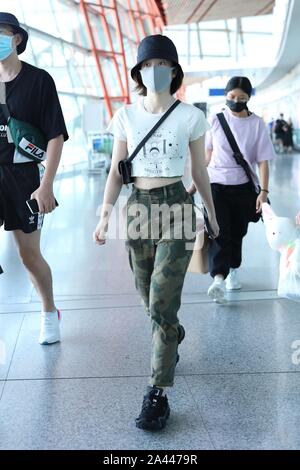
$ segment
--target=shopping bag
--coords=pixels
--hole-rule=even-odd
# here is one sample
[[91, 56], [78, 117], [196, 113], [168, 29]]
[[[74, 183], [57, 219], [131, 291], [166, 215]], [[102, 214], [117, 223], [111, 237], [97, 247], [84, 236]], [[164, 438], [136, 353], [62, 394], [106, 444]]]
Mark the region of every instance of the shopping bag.
[[298, 239], [293, 243], [281, 254], [280, 263], [280, 273], [278, 287], [278, 295], [295, 301], [300, 301], [300, 240]]
[[205, 274], [209, 271], [208, 253], [209, 247], [209, 237], [207, 232], [205, 228], [205, 224], [203, 210], [195, 204], [194, 206], [196, 213], [196, 238], [191, 259], [189, 264], [188, 271], [189, 272]]
[[209, 239], [206, 231], [204, 230], [196, 234], [196, 239], [193, 252], [192, 257], [189, 264], [188, 271], [189, 272], [205, 274], [209, 271], [208, 255], [209, 245]]
[[262, 208], [266, 231], [267, 240], [272, 249], [280, 252], [279, 278], [278, 285], [278, 295], [295, 301], [300, 301], [300, 233], [293, 219], [282, 217], [278, 217], [267, 203], [263, 203]]

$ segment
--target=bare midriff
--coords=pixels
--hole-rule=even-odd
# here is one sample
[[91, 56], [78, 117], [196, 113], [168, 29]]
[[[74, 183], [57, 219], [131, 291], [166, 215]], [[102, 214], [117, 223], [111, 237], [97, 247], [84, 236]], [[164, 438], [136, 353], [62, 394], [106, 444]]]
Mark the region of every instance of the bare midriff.
[[134, 184], [137, 188], [149, 190], [150, 189], [157, 188], [175, 183], [179, 181], [181, 181], [182, 177], [180, 176], [176, 176], [178, 177], [134, 177]]

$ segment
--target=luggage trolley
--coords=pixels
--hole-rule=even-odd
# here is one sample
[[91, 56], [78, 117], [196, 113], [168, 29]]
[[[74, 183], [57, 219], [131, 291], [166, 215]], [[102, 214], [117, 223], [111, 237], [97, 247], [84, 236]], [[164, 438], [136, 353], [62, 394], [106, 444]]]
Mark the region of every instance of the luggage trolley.
[[88, 154], [88, 168], [90, 172], [99, 173], [109, 172], [111, 160], [113, 143], [113, 137], [111, 133], [105, 132], [89, 132], [88, 135], [88, 145], [89, 149]]

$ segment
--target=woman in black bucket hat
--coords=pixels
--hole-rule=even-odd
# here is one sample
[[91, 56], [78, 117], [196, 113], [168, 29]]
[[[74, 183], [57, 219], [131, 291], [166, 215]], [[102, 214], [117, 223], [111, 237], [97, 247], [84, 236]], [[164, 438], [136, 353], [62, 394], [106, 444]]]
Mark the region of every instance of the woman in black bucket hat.
[[131, 69], [131, 76], [138, 86], [143, 88], [142, 92], [146, 97], [147, 93], [147, 90], [142, 81], [140, 72], [143, 62], [150, 59], [154, 59], [161, 56], [163, 59], [172, 63], [174, 75], [171, 85], [170, 94], [173, 95], [181, 86], [184, 75], [181, 67], [178, 61], [178, 56], [176, 48], [174, 44], [167, 36], [159, 35], [152, 35], [154, 36], [149, 36], [143, 39], [140, 44], [138, 49], [137, 64]]
[[[170, 412], [165, 388], [173, 386], [175, 367], [179, 359], [177, 349], [185, 334], [183, 326], [179, 324], [177, 315], [180, 307], [183, 283], [192, 253], [195, 236], [195, 214], [191, 196], [182, 183], [186, 157], [190, 149], [192, 165], [192, 176], [206, 206], [213, 234], [217, 236], [218, 230], [207, 172], [205, 165], [204, 138], [208, 125], [202, 111], [191, 105], [176, 101], [173, 94], [181, 87], [183, 76], [175, 45], [167, 36], [153, 35], [143, 39], [139, 46], [137, 62], [131, 71], [131, 75], [136, 84], [136, 89], [143, 98], [136, 103], [122, 107], [115, 114], [109, 128], [115, 139], [111, 168], [106, 185], [100, 220], [94, 233], [94, 241], [101, 245], [105, 243], [109, 214], [118, 197], [122, 187], [122, 179], [118, 171], [119, 163], [126, 160], [127, 154], [131, 155], [143, 139], [168, 110], [172, 111], [140, 149], [132, 161], [131, 173], [133, 188], [127, 204], [127, 238], [126, 243], [131, 268], [134, 274], [136, 287], [152, 323], [152, 348], [150, 385], [145, 394], [141, 412], [136, 421], [136, 427], [153, 431], [164, 428]], [[153, 216], [154, 207], [169, 209], [168, 231], [165, 225], [167, 214]], [[140, 229], [137, 237], [132, 228], [138, 225]]]

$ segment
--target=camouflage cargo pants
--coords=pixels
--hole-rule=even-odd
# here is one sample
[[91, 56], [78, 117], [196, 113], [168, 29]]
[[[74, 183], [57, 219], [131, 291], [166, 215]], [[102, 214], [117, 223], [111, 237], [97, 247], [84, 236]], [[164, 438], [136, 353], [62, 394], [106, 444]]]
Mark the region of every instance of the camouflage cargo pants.
[[164, 187], [150, 190], [140, 190], [134, 187], [127, 205], [127, 236], [126, 245], [129, 255], [129, 262], [135, 278], [135, 284], [151, 320], [152, 328], [151, 384], [163, 387], [173, 385], [177, 354], [179, 321], [177, 316], [181, 303], [181, 295], [185, 276], [192, 254], [192, 250], [195, 238], [196, 219], [191, 196], [186, 191], [181, 181]]

